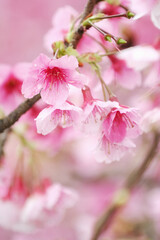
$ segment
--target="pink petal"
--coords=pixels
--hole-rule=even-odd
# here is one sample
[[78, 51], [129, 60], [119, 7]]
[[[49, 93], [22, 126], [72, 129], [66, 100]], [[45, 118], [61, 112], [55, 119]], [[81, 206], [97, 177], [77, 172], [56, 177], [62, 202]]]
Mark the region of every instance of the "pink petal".
[[106, 137], [107, 138], [113, 143], [117, 143], [122, 141], [125, 138], [126, 134], [126, 125], [124, 121], [123, 121], [121, 116], [119, 112], [113, 112], [115, 113], [110, 113], [106, 118], [103, 123], [104, 132]]
[[19, 63], [15, 65], [13, 69], [13, 73], [15, 77], [22, 81], [27, 77], [29, 70], [31, 66], [31, 64], [29, 63], [25, 63], [25, 62], [23, 63]]
[[59, 83], [55, 82], [51, 87], [48, 87], [44, 89], [42, 89], [41, 94], [43, 101], [54, 106], [55, 107], [57, 107], [61, 105], [65, 102], [68, 97], [69, 92], [67, 84], [63, 83]]
[[85, 85], [83, 84], [87, 84], [88, 83], [88, 79], [87, 76], [84, 75], [77, 72], [78, 71], [73, 71], [71, 72], [70, 70], [70, 75], [67, 80], [67, 83], [71, 84], [76, 87], [81, 88]]
[[[57, 13], [53, 16], [52, 23], [55, 26], [53, 27], [59, 26], [59, 28], [68, 28], [69, 31], [69, 28], [70, 24], [74, 17], [78, 16], [78, 12], [75, 9], [68, 5], [67, 5], [63, 7], [58, 9], [56, 12]], [[64, 23], [62, 24], [60, 26], [60, 23]]]
[[39, 114], [35, 120], [36, 120], [37, 132], [40, 134], [46, 135], [52, 131], [56, 128], [58, 123], [54, 123], [56, 122], [52, 119], [52, 115], [51, 115], [54, 110], [54, 108], [53, 107], [49, 107], [44, 109], [39, 113]]
[[140, 73], [133, 70], [131, 68], [125, 67], [121, 72], [117, 74], [118, 73], [114, 73], [116, 74], [116, 78], [117, 82], [125, 88], [130, 89], [135, 89], [133, 88], [137, 87], [141, 85], [141, 75]]
[[40, 91], [42, 87], [41, 85], [37, 86], [37, 82], [35, 78], [31, 77], [29, 77], [23, 82], [22, 87], [22, 94], [23, 94], [25, 98], [31, 98], [40, 92]]
[[57, 67], [61, 69], [62, 67], [62, 69], [66, 69], [75, 70], [78, 66], [78, 62], [76, 58], [77, 57], [72, 56], [68, 56], [66, 55], [58, 59], [52, 59], [49, 64], [49, 66], [50, 68]]

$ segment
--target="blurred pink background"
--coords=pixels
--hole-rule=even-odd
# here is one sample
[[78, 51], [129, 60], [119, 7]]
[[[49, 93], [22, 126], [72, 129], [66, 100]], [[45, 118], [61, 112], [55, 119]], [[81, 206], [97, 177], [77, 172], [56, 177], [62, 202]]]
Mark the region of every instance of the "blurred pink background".
[[71, 5], [80, 12], [82, 10], [85, 4], [86, 0], [77, 1], [75, 0], [57, 0], [59, 1], [51, 0], [0, 0], [0, 63], [5, 63], [14, 64], [21, 61], [32, 61], [41, 52], [45, 53], [43, 46], [43, 35], [50, 29], [51, 25], [51, 19], [53, 14], [57, 8], [67, 5]]

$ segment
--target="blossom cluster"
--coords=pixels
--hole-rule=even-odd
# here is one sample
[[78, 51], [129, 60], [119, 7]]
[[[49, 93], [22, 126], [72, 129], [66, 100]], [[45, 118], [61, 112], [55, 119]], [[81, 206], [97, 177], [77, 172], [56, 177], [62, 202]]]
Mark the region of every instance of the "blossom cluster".
[[[11, 239], [41, 239], [47, 240], [47, 234], [52, 234], [55, 240], [60, 239], [73, 240], [89, 240], [94, 230], [94, 224], [97, 218], [110, 202], [115, 191], [119, 188], [122, 178], [119, 174], [126, 175], [138, 161], [140, 156], [144, 156], [155, 132], [159, 133], [160, 107], [160, 86], [159, 82], [160, 72], [160, 39], [159, 35], [160, 23], [160, 1], [143, 1], [109, 0], [99, 2], [90, 14], [81, 22], [78, 12], [70, 6], [66, 6], [57, 10], [52, 20], [52, 27], [44, 37], [44, 46], [49, 55], [41, 54], [31, 62], [19, 63], [12, 67], [6, 64], [0, 64], [0, 119], [12, 111], [26, 98], [31, 99], [38, 94], [42, 98], [8, 131], [5, 141], [0, 138], [0, 157], [1, 161], [0, 178], [0, 225], [5, 229], [14, 231], [16, 237]], [[122, 218], [117, 220], [110, 234], [111, 239], [125, 238], [133, 234], [129, 228], [129, 223], [135, 231], [139, 239], [148, 239], [145, 234], [141, 237], [141, 233], [136, 232], [135, 218], [145, 224], [140, 217], [144, 215], [147, 219], [154, 219], [156, 235], [160, 237], [159, 225], [159, 217], [155, 213], [151, 213], [148, 206], [154, 206], [156, 213], [159, 209], [156, 200], [160, 193], [156, 186], [159, 179], [159, 167], [152, 170], [148, 175], [154, 183], [154, 189], [146, 189], [145, 182], [141, 191], [137, 188], [123, 213]], [[83, 33], [75, 48], [73, 42], [74, 34], [80, 23]], [[137, 207], [134, 213], [134, 199], [137, 199]], [[141, 199], [147, 203], [143, 210]], [[146, 30], [146, 20], [150, 25]], [[1, 152], [1, 144], [5, 148]], [[43, 229], [44, 238], [41, 234]]]

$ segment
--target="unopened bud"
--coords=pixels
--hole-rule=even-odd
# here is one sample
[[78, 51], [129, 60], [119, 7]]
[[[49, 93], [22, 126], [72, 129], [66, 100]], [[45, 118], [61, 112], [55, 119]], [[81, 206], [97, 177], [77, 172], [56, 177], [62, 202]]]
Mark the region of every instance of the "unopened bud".
[[110, 35], [107, 35], [103, 38], [107, 41], [112, 42], [112, 39]]
[[127, 42], [127, 41], [121, 38], [118, 38], [117, 42], [118, 46], [120, 44], [126, 44]]
[[129, 19], [134, 17], [136, 15], [132, 12], [128, 11], [126, 14], [127, 18]]

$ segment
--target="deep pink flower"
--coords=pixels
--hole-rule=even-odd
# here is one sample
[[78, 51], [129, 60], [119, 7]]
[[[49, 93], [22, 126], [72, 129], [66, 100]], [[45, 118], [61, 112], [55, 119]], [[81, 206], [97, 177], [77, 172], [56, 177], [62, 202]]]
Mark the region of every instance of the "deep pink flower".
[[135, 138], [139, 135], [140, 135], [141, 131], [139, 127], [139, 122], [140, 118], [138, 113], [136, 109], [132, 108], [127, 108], [129, 107], [119, 105], [119, 106], [111, 109], [111, 110], [106, 116], [102, 124], [102, 133], [99, 144], [98, 157], [98, 161], [104, 162], [103, 161], [108, 163], [113, 161], [117, 161], [121, 159], [129, 149], [135, 147], [135, 144], [131, 141], [133, 140], [130, 139]]
[[69, 86], [70, 84], [76, 87], [81, 88], [86, 80], [85, 76], [77, 72], [76, 69], [78, 67], [78, 63], [77, 59], [73, 56], [64, 56], [58, 59], [51, 59], [44, 55], [45, 54], [41, 54], [33, 63], [28, 76], [23, 83], [22, 88], [22, 92], [26, 98], [30, 98], [39, 93], [40, 92], [43, 101], [54, 106], [59, 106], [65, 102], [68, 97], [69, 93]]
[[42, 110], [36, 119], [37, 131], [42, 134], [45, 135], [49, 133], [53, 130], [58, 126], [60, 126], [64, 128], [67, 127], [69, 127], [78, 122], [80, 117], [80, 113], [83, 111], [80, 108], [68, 103], [69, 102], [65, 102], [62, 106], [58, 108], [53, 108], [55, 107], [51, 106]]
[[106, 117], [103, 123], [102, 128], [103, 126], [103, 131], [105, 136], [111, 143], [115, 143], [122, 142], [125, 137], [129, 136], [130, 138], [134, 138], [138, 135], [140, 134], [139, 126], [138, 125], [139, 117], [135, 109], [126, 107], [123, 107], [119, 106], [119, 108], [113, 108], [109, 114]]
[[95, 131], [98, 132], [96, 131], [100, 132], [100, 127], [107, 114], [111, 111], [112, 108], [117, 107], [119, 106], [118, 102], [114, 102], [110, 101], [105, 102], [98, 99], [94, 99], [91, 94], [89, 87], [85, 86], [82, 90], [84, 100], [82, 108], [83, 110], [83, 116], [82, 121], [83, 125], [82, 126], [83, 130], [84, 130], [91, 133], [95, 133]]
[[0, 105], [1, 103], [5, 111], [7, 111], [7, 112], [12, 110], [22, 101], [23, 97], [21, 93], [21, 89], [22, 83], [24, 79], [25, 78], [30, 65], [31, 64], [25, 63], [19, 63], [13, 67], [4, 64], [0, 65]]

